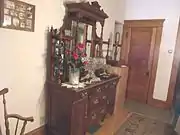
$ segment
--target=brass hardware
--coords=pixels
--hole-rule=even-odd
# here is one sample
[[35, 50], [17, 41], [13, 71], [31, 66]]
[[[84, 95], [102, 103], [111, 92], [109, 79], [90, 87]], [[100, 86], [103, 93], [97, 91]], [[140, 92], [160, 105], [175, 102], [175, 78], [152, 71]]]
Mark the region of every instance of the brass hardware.
[[86, 92], [82, 92], [81, 94], [81, 98], [85, 98], [83, 97], [88, 96], [88, 93]]
[[88, 94], [89, 93], [85, 92], [85, 95], [88, 96]]
[[108, 96], [103, 96], [104, 101], [107, 97]]
[[92, 118], [92, 120], [96, 119], [96, 115], [97, 114], [93, 113]]
[[98, 104], [99, 103], [99, 99], [95, 99], [93, 102], [94, 104]]
[[84, 98], [85, 96], [85, 94], [83, 93], [81, 93], [81, 98]]
[[97, 88], [97, 92], [101, 92], [101, 88]]
[[101, 113], [105, 113], [105, 109], [103, 109], [99, 112]]

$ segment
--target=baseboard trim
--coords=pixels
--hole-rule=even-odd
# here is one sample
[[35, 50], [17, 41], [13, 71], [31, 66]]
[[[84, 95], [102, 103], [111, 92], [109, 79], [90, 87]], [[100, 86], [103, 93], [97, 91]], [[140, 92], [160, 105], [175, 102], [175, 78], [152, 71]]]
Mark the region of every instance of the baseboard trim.
[[165, 109], [170, 109], [171, 106], [169, 105], [167, 101], [163, 101], [156, 99], [150, 99], [152, 100], [148, 100], [148, 104], [155, 107]]
[[47, 126], [44, 125], [31, 131], [25, 134], [26, 135], [46, 135], [45, 127]]

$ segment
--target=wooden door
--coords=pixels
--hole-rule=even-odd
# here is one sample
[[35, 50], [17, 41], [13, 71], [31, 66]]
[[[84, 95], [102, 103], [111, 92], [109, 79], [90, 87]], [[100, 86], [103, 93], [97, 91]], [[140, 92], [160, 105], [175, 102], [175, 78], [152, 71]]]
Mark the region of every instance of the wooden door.
[[161, 39], [162, 29], [164, 20], [125, 20], [123, 32], [123, 41], [121, 55], [121, 60], [124, 60], [125, 62], [129, 67], [129, 72], [127, 85], [126, 96], [127, 99], [131, 99], [139, 101], [144, 103], [148, 103], [152, 105], [156, 103], [154, 98], [153, 100], [153, 94], [156, 75], [158, 59], [159, 55], [159, 50]]
[[128, 98], [135, 99], [139, 101], [146, 102], [147, 98], [148, 91], [149, 77], [149, 65], [148, 67], [150, 53], [150, 49], [152, 33], [152, 28], [132, 28], [131, 31], [131, 38], [129, 54], [128, 58], [129, 72], [128, 84], [127, 91], [127, 96]]

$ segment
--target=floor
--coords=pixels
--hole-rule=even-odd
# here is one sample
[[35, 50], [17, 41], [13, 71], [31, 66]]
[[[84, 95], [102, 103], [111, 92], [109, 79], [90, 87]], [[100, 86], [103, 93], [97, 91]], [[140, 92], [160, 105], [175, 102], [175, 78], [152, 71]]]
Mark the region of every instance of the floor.
[[129, 100], [125, 102], [124, 108], [125, 108], [129, 111], [138, 113], [143, 114], [150, 117], [154, 118], [166, 123], [171, 123], [172, 121], [172, 112], [170, 110], [166, 110], [158, 108], [155, 108], [146, 104], [143, 104], [135, 101]]
[[[114, 112], [114, 115], [110, 117], [106, 120], [105, 121], [103, 126], [94, 134], [92, 135], [114, 135], [121, 125], [127, 118], [129, 114], [129, 112], [125, 109], [120, 108], [115, 111], [117, 112]], [[91, 135], [87, 133], [86, 135]]]
[[[121, 125], [128, 117], [131, 113], [132, 112], [134, 112], [146, 115], [147, 116], [152, 117], [159, 120], [167, 123], [171, 123], [172, 116], [171, 111], [152, 107], [148, 105], [142, 104], [135, 101], [129, 101], [131, 100], [127, 101], [126, 101], [123, 108], [121, 107], [114, 112], [114, 115], [107, 119], [102, 127], [94, 134], [92, 135], [114, 135]], [[85, 135], [89, 135], [88, 133]]]

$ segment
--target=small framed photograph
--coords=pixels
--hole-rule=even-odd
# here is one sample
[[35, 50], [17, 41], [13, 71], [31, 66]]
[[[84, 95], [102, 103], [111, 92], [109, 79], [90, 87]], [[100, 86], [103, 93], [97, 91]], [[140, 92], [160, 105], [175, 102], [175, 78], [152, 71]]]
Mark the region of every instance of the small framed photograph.
[[21, 19], [25, 19], [25, 14], [21, 12], [19, 14], [19, 18]]
[[9, 0], [5, 0], [4, 3], [5, 3], [5, 7], [11, 9], [15, 9], [15, 2]]
[[20, 25], [21, 28], [25, 28], [25, 22], [21, 22]]
[[9, 13], [9, 9], [5, 8], [4, 9], [4, 14], [9, 15], [10, 11]]
[[14, 10], [10, 10], [10, 15], [13, 16], [14, 16]]
[[31, 12], [27, 12], [27, 18], [32, 19], [33, 15]]
[[13, 25], [16, 27], [18, 27], [20, 23], [19, 19], [14, 17], [13, 20]]
[[32, 20], [27, 19], [26, 22], [26, 28], [31, 29], [32, 27]]
[[7, 26], [12, 25], [11, 23], [12, 17], [8, 15], [4, 15], [4, 17], [3, 26]]

